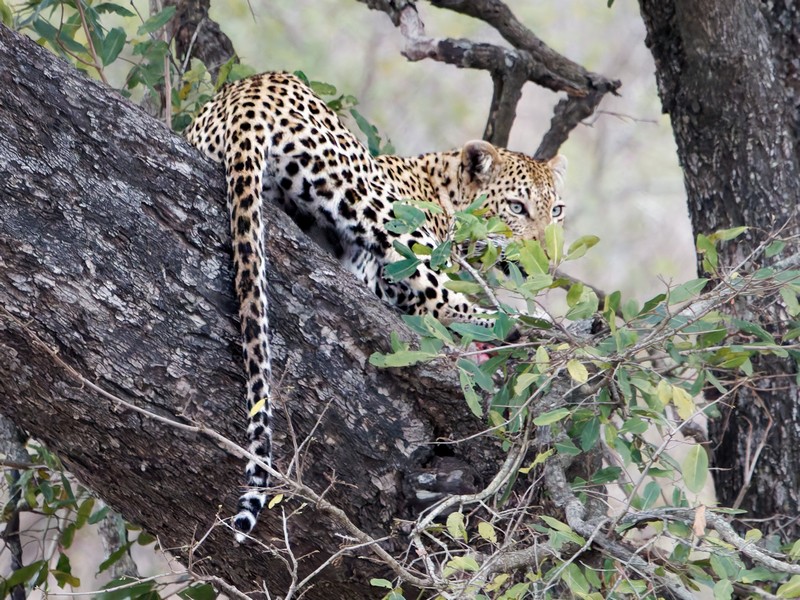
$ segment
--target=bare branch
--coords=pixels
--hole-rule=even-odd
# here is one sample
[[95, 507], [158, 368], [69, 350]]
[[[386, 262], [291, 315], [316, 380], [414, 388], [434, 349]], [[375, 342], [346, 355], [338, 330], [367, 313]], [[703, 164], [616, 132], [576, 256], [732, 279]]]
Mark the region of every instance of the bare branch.
[[370, 7], [387, 13], [406, 39], [403, 55], [413, 61], [429, 58], [459, 67], [483, 70], [490, 72], [494, 85], [494, 93], [483, 138], [500, 146], [506, 146], [524, 83], [530, 81], [556, 92], [565, 92], [569, 97], [558, 104], [549, 130], [534, 156], [541, 159], [552, 158], [571, 130], [583, 119], [591, 115], [606, 93], [615, 93], [621, 84], [589, 71], [552, 50], [529, 29], [522, 24], [505, 4], [499, 0], [431, 0], [432, 5], [476, 18], [492, 26], [511, 44], [512, 48], [462, 39], [441, 39], [428, 36], [415, 4], [409, 1], [393, 2], [386, 0], [359, 0]]

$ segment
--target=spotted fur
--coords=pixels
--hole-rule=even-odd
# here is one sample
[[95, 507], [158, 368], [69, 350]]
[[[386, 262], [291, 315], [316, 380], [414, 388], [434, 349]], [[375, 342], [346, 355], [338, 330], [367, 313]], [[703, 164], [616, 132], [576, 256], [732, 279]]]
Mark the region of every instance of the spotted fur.
[[[272, 465], [272, 427], [271, 364], [261, 199], [277, 201], [303, 226], [312, 225], [332, 241], [341, 262], [381, 298], [409, 314], [429, 313], [447, 322], [452, 320], [485, 323], [483, 310], [461, 294], [445, 289], [446, 276], [431, 269], [425, 259], [407, 280], [394, 284], [383, 277], [383, 266], [401, 259], [393, 247], [394, 240], [409, 246], [418, 243], [433, 249], [451, 233], [453, 214], [485, 193], [488, 214], [503, 217], [518, 238], [541, 239], [546, 224], [563, 218], [563, 206], [557, 194], [567, 162], [560, 156], [546, 163], [479, 141], [468, 142], [462, 149], [413, 157], [382, 156], [374, 158], [338, 118], [298, 77], [283, 73], [265, 73], [230, 84], [206, 104], [187, 132], [188, 141], [225, 167], [235, 269], [235, 286], [239, 301], [244, 363], [247, 375], [247, 411], [264, 399], [249, 421], [250, 450], [267, 464]], [[251, 460], [246, 467], [248, 491], [241, 496], [233, 523], [241, 542], [250, 533], [266, 501], [267, 472]], [[393, 217], [391, 205], [406, 198], [438, 203], [443, 209], [416, 232], [399, 234], [385, 228]]]

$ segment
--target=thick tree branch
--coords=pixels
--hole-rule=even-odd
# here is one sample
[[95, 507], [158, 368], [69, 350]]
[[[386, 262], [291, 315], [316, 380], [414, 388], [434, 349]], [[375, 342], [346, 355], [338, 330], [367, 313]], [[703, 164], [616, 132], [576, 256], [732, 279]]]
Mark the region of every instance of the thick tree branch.
[[[159, 535], [164, 545], [183, 553], [223, 516], [232, 515], [244, 462], [191, 428], [174, 428], [171, 421], [213, 429], [230, 439], [244, 439], [243, 378], [237, 339], [223, 183], [220, 171], [170, 131], [103, 86], [90, 81], [29, 40], [0, 26], [0, 237], [0, 306], [15, 318], [0, 318], [0, 411], [59, 454], [71, 471], [128, 519]], [[466, 412], [453, 369], [445, 363], [394, 372], [376, 370], [367, 364], [370, 352], [387, 348], [388, 330], [406, 332], [398, 318], [303, 236], [281, 212], [267, 206], [271, 315], [281, 394], [299, 442], [315, 431], [302, 456], [302, 480], [347, 514], [360, 529], [376, 539], [392, 534], [393, 518], [403, 514], [402, 472], [418, 466], [410, 455], [433, 439], [461, 438], [477, 432], [480, 424]], [[255, 547], [233, 547], [229, 531], [216, 527], [193, 552], [195, 568], [209, 576], [223, 577], [242, 590], [261, 589], [264, 580], [276, 594], [286, 591], [290, 579], [282, 563]], [[340, 549], [342, 528], [309, 505], [293, 515], [289, 527], [302, 578]], [[306, 598], [368, 598], [367, 577], [389, 574], [372, 564], [346, 554], [335, 571], [324, 571]], [[456, 448], [488, 481], [498, 456], [493, 445], [477, 438]], [[31, 339], [42, 339], [67, 364], [99, 388], [166, 420], [155, 420], [124, 409], [76, 379]], [[278, 511], [267, 511], [256, 532], [263, 541], [284, 539]], [[407, 543], [401, 538], [383, 544], [389, 550]], [[279, 453], [278, 465], [285, 468], [292, 455]], [[292, 449], [292, 440], [285, 436], [278, 448]], [[279, 431], [289, 431], [281, 415]]]
[[524, 82], [530, 81], [554, 91], [567, 93], [568, 97], [557, 106], [550, 129], [534, 155], [541, 159], [552, 158], [573, 128], [583, 119], [591, 115], [606, 93], [615, 93], [621, 84], [589, 71], [559, 54], [549, 47], [515, 17], [507, 5], [499, 0], [430, 0], [434, 6], [455, 11], [483, 21], [492, 26], [511, 44], [512, 48], [460, 39], [436, 39], [428, 36], [414, 1], [360, 0], [370, 7], [387, 13], [406, 39], [405, 56], [413, 61], [429, 58], [464, 68], [469, 68], [490, 71], [494, 84], [494, 94], [483, 139], [505, 147], [516, 115], [516, 109]]
[[175, 6], [177, 10], [175, 15], [168, 25], [170, 37], [174, 39], [176, 54], [185, 65], [189, 58], [199, 58], [206, 66], [214, 79], [217, 75], [220, 66], [235, 56], [235, 52], [232, 42], [221, 30], [218, 24], [209, 18], [210, 0], [165, 0], [164, 6]]

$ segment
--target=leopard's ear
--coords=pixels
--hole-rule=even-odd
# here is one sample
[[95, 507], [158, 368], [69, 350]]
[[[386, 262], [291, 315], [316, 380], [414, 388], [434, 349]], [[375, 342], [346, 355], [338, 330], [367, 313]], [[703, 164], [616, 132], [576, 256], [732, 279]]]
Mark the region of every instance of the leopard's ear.
[[486, 182], [490, 180], [499, 172], [501, 164], [501, 158], [499, 153], [495, 147], [491, 144], [482, 140], [474, 140], [466, 143], [462, 150], [461, 156], [462, 168], [467, 175], [470, 181], [476, 180], [480, 182]]
[[568, 163], [566, 157], [559, 154], [547, 162], [548, 167], [552, 168], [556, 191], [560, 193], [563, 190], [565, 175]]

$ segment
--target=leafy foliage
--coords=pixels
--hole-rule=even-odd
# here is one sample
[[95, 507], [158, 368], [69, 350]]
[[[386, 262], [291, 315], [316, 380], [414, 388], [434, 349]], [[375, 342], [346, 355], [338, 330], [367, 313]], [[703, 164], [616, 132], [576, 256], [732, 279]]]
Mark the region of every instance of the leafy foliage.
[[[484, 509], [450, 512], [445, 529], [428, 523], [427, 534], [437, 542], [427, 551], [438, 554], [440, 597], [462, 594], [474, 598], [660, 598], [671, 585], [694, 591], [708, 588], [715, 598], [732, 598], [735, 586], [794, 598], [797, 540], [783, 540], [771, 547], [782, 559], [785, 570], [749, 564], [744, 557], [746, 546], [766, 537], [755, 528], [744, 538], [736, 538], [716, 516], [704, 518], [711, 499], [704, 491], [710, 479], [707, 444], [696, 424], [697, 419], [719, 416], [718, 404], [731, 401], [741, 386], [757, 384], [759, 376], [754, 367], [760, 355], [773, 355], [800, 362], [797, 298], [800, 288], [800, 272], [761, 266], [751, 273], [718, 271], [716, 248], [746, 231], [743, 227], [698, 237], [697, 248], [710, 275], [674, 286], [641, 305], [615, 292], [602, 297], [581, 283], [562, 279], [557, 269], [563, 262], [580, 258], [598, 241], [594, 236], [579, 239], [566, 249], [559, 225], [549, 226], [543, 242], [500, 242], [503, 252], [481, 241], [498, 229], [492, 222], [481, 221], [479, 204], [457, 216], [459, 227], [454, 236], [477, 270], [457, 273], [443, 263], [456, 289], [488, 298], [499, 288], [518, 295], [529, 307], [524, 312], [503, 304], [495, 306], [501, 328], [487, 329], [455, 323], [446, 330], [429, 318], [407, 317], [406, 321], [420, 337], [420, 350], [394, 344], [392, 355], [373, 354], [371, 363], [389, 368], [461, 355], [456, 363], [468, 410], [487, 421], [486, 435], [495, 436], [519, 463], [535, 446], [527, 441], [532, 434], [538, 438], [540, 451], [531, 465], [509, 472], [505, 494], [482, 498]], [[571, 494], [587, 511], [589, 498], [606, 500], [612, 488], [619, 506], [601, 514], [601, 524], [591, 528], [580, 518], [563, 522], [546, 513], [527, 521], [508, 505], [512, 486], [520, 497], [528, 497], [543, 481], [550, 495]], [[608, 543], [635, 545], [637, 528], [646, 525], [652, 530], [646, 543], [663, 549], [659, 565], [645, 570], [629, 555], [607, 551], [598, 563], [588, 539], [609, 529]], [[538, 324], [546, 326], [524, 343], [501, 344], [509, 328], [525, 329], [540, 292], [559, 287], [566, 288], [566, 313], [559, 319], [547, 314]], [[588, 462], [602, 456], [607, 466], [571, 480], [562, 491], [549, 480], [548, 469], [560, 472], [582, 456]], [[782, 300], [783, 310], [778, 322], [757, 311], [749, 318], [733, 317], [722, 308], [734, 302], [754, 306], [753, 298], [767, 304]], [[494, 565], [520, 548], [548, 548], [551, 552], [507, 571]], [[789, 241], [775, 240], [765, 250], [766, 259], [791, 249]], [[404, 247], [401, 263], [430, 259]], [[593, 336], [581, 332], [581, 320], [593, 319]], [[498, 277], [497, 261], [506, 261], [507, 278]], [[493, 348], [472, 349], [475, 341], [497, 343]], [[395, 586], [385, 597], [402, 598], [402, 590]], [[403, 227], [416, 223], [416, 218], [405, 218]], [[681, 520], [670, 517], [680, 510]], [[482, 356], [482, 363], [467, 359]]]
[[[10, 501], [3, 509], [3, 518], [7, 521], [20, 509], [37, 514], [44, 523], [41, 547], [47, 549], [40, 558], [15, 570], [6, 579], [0, 579], [0, 598], [8, 597], [16, 586], [23, 586], [28, 592], [35, 588], [47, 595], [54, 583], [60, 588], [79, 587], [82, 581], [73, 574], [69, 555], [77, 532], [98, 524], [109, 516], [110, 510], [95, 499], [87, 489], [71, 480], [57, 457], [39, 444], [31, 443], [29, 447], [31, 467], [21, 471], [16, 478], [11, 471], [6, 472], [5, 483]], [[148, 546], [156, 540], [132, 524], [125, 524], [120, 533], [124, 541], [117, 550], [98, 566], [97, 574], [104, 572], [127, 554], [133, 545]], [[160, 584], [153, 581], [146, 583], [148, 599], [159, 588]], [[140, 598], [143, 594], [133, 594], [127, 587], [126, 595], [113, 597]], [[114, 587], [121, 582], [114, 581], [108, 587]], [[31, 530], [26, 536], [35, 535]], [[106, 597], [102, 593], [96, 597]]]

